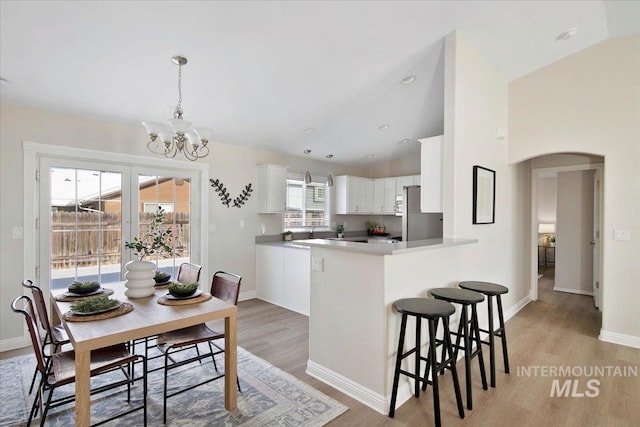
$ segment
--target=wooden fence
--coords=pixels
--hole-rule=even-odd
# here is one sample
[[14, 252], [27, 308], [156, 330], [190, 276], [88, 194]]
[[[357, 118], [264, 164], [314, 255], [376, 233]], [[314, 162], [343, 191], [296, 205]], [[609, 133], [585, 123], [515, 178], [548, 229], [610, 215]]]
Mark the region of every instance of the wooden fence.
[[[99, 259], [102, 265], [120, 263], [120, 248], [123, 244], [121, 230], [121, 217], [119, 213], [92, 212], [53, 212], [51, 219], [51, 260], [53, 269], [94, 266], [98, 264]], [[177, 257], [189, 257], [190, 239], [189, 213], [166, 213], [164, 222], [172, 227], [172, 242]], [[140, 213], [140, 233], [143, 234], [147, 229], [155, 213]]]

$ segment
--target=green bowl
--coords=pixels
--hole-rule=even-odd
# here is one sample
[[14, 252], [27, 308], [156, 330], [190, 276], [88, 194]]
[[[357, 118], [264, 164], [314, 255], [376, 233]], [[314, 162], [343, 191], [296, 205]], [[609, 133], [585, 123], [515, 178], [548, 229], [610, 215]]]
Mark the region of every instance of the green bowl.
[[173, 283], [169, 285], [168, 290], [171, 295], [175, 297], [185, 297], [193, 295], [199, 287], [199, 283], [189, 283], [185, 284], [179, 283]]
[[159, 271], [155, 273], [154, 279], [156, 283], [164, 283], [169, 281], [171, 277], [171, 275], [167, 273], [160, 271]]
[[100, 287], [99, 282], [92, 281], [82, 282], [75, 281], [68, 287], [68, 291], [77, 294], [88, 294], [97, 291]]

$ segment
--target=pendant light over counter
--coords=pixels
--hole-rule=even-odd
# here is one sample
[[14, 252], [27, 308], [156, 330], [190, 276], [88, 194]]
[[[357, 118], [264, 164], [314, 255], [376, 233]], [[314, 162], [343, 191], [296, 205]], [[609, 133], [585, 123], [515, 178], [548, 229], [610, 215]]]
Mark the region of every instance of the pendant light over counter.
[[[332, 175], [329, 173], [327, 177], [326, 184], [329, 188], [334, 186], [334, 181]], [[312, 182], [312, 177], [309, 171], [306, 171], [304, 181], [305, 179], [305, 184], [311, 184]], [[308, 149], [304, 149], [304, 154], [308, 157], [312, 150]], [[328, 160], [333, 158], [333, 154], [329, 154], [325, 156]]]

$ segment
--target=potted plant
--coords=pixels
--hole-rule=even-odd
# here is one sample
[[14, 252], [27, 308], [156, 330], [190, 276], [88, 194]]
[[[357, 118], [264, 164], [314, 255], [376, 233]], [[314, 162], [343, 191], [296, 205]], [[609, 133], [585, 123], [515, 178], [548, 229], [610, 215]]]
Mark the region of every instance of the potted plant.
[[549, 247], [553, 247], [555, 246], [556, 236], [552, 234], [547, 234], [549, 235], [546, 235], [548, 243], [549, 242]]
[[342, 224], [338, 224], [336, 228], [337, 234], [338, 234], [338, 238], [343, 238], [344, 234], [344, 225]]
[[289, 230], [286, 231], [282, 233], [284, 242], [285, 241], [292, 241], [293, 239], [293, 232]]
[[375, 222], [371, 221], [366, 221], [365, 224], [367, 230], [367, 234], [370, 235], [372, 235], [377, 225]]
[[173, 249], [169, 244], [169, 240], [172, 232], [171, 228], [164, 225], [165, 213], [164, 209], [159, 206], [149, 226], [149, 231], [139, 238], [135, 237], [130, 241], [125, 241], [125, 248], [133, 250], [139, 260], [132, 260], [124, 266], [127, 271], [125, 276], [127, 280], [125, 284], [127, 288], [125, 295], [130, 298], [140, 298], [149, 296], [153, 294], [155, 290], [154, 286], [156, 282], [154, 278], [157, 267], [153, 262], [144, 260], [144, 258], [158, 253], [169, 255], [173, 255]]

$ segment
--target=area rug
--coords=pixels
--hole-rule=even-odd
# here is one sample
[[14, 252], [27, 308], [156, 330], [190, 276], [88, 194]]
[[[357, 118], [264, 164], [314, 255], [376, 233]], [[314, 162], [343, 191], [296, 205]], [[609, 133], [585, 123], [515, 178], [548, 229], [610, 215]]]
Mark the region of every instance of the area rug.
[[[238, 346], [238, 373], [242, 391], [238, 393], [238, 408], [230, 412], [224, 409], [224, 379], [220, 379], [170, 398], [168, 402], [168, 426], [322, 426], [346, 411], [347, 407], [318, 391], [294, 377], [243, 349]], [[25, 426], [33, 399], [28, 390], [35, 364], [35, 358], [29, 355], [0, 360], [0, 426]], [[114, 391], [92, 397], [92, 423], [123, 410], [126, 404], [126, 390]], [[162, 403], [163, 371], [149, 372], [148, 413], [148, 426], [162, 426]], [[197, 363], [174, 370], [170, 376], [169, 385], [183, 384], [193, 384], [215, 374], [212, 364], [208, 359], [201, 364]], [[72, 404], [50, 410], [47, 422], [48, 426], [68, 426], [74, 423], [74, 408]], [[133, 426], [142, 425], [142, 412], [139, 411], [106, 424], [113, 426]], [[132, 389], [131, 405], [138, 405], [141, 399], [142, 382], [138, 381]], [[73, 393], [73, 385], [57, 389], [53, 397]], [[223, 371], [223, 357], [217, 356], [218, 369]], [[101, 376], [101, 381], [110, 381], [107, 375], [117, 375], [120, 379], [119, 372]], [[163, 359], [157, 359], [149, 363], [153, 366]], [[39, 425], [39, 420], [32, 424]]]

